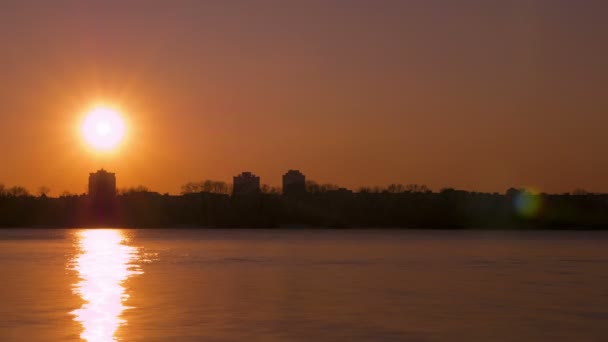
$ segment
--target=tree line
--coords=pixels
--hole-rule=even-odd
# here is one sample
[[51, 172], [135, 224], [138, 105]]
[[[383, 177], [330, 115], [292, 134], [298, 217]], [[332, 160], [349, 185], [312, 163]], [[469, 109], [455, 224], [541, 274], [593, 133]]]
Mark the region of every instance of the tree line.
[[41, 187], [34, 196], [24, 187], [0, 187], [0, 227], [262, 227], [267, 228], [290, 227], [344, 227], [458, 229], [469, 228], [498, 229], [608, 229], [608, 195], [590, 193], [582, 190], [561, 194], [536, 193], [523, 189], [510, 189], [503, 193], [480, 193], [447, 188], [435, 192], [423, 185], [409, 185], [393, 184], [386, 187], [365, 187], [351, 191], [332, 184], [320, 184], [310, 181], [306, 185], [306, 193], [290, 196], [282, 195], [279, 188], [263, 185], [259, 194], [233, 196], [231, 186], [225, 182], [207, 180], [184, 184], [181, 195], [176, 196], [154, 192], [143, 186], [122, 189], [111, 200], [97, 201], [89, 196], [64, 193], [58, 197], [49, 197], [49, 188]]

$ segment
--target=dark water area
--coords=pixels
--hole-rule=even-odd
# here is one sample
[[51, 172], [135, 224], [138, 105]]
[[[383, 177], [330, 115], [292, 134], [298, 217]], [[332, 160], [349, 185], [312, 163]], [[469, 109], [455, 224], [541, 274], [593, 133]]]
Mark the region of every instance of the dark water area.
[[0, 296], [0, 341], [278, 341], [608, 341], [608, 232], [517, 231], [299, 230], [182, 230], [170, 229], [142, 230], [10, 230], [0, 230], [0, 273], [2, 277]]

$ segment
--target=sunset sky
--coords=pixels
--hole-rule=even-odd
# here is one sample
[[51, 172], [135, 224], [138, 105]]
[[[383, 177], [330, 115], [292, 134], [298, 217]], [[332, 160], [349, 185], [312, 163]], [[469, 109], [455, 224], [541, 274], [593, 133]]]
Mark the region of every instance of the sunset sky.
[[[503, 191], [512, 186], [530, 187], [549, 192], [563, 192], [581, 188], [608, 193], [608, 1], [515, 0], [323, 1], [21, 1], [0, 2], [0, 184], [25, 186], [31, 190], [46, 184], [55, 196], [64, 191], [85, 192], [88, 173], [103, 167], [117, 173], [119, 187], [145, 185], [159, 192], [177, 193], [184, 182], [205, 179], [231, 180], [232, 176], [247, 169], [262, 177], [262, 183], [279, 185], [281, 175], [289, 169], [301, 169], [309, 179], [352, 187], [421, 182], [436, 190], [446, 186], [479, 191]], [[128, 125], [124, 142], [112, 153], [98, 153], [86, 145], [80, 131], [84, 113], [97, 103], [119, 107]]]

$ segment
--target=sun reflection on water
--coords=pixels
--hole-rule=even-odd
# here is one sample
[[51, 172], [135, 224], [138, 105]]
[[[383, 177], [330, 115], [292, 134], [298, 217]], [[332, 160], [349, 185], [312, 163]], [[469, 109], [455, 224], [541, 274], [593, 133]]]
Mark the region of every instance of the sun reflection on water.
[[122, 312], [129, 308], [124, 304], [129, 297], [125, 290], [124, 283], [130, 276], [143, 273], [137, 263], [140, 259], [138, 248], [128, 245], [124, 235], [118, 230], [85, 230], [77, 233], [77, 242], [80, 252], [74, 259], [72, 263], [72, 269], [78, 272], [80, 279], [73, 287], [73, 292], [81, 297], [85, 303], [78, 309], [73, 311], [74, 319], [80, 323], [84, 329], [80, 338], [89, 342], [116, 341], [115, 333], [120, 326], [126, 323], [121, 317]]

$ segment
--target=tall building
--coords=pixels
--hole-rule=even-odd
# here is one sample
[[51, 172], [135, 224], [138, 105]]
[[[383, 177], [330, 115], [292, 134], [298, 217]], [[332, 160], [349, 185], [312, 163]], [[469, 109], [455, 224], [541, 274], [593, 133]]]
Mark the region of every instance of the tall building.
[[104, 199], [109, 199], [113, 198], [116, 194], [116, 177], [114, 173], [110, 173], [103, 169], [101, 169], [95, 173], [91, 173], [89, 177], [89, 189], [88, 193], [91, 198], [103, 200]]
[[298, 170], [290, 170], [285, 174], [283, 176], [283, 195], [298, 195], [302, 194], [306, 192], [306, 180], [305, 175]]
[[250, 172], [244, 172], [238, 175], [233, 178], [233, 195], [256, 194], [260, 192], [260, 177], [256, 176]]

